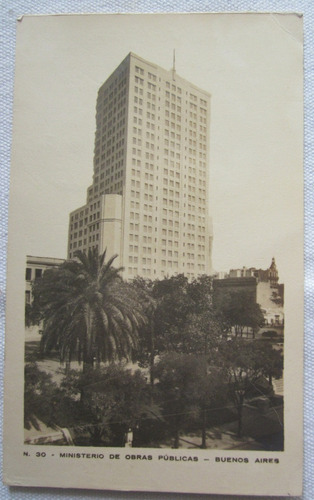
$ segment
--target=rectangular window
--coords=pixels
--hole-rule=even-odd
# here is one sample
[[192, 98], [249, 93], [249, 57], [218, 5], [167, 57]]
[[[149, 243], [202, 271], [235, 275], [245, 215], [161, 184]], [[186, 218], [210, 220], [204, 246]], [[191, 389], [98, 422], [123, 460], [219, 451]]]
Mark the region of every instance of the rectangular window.
[[42, 276], [42, 269], [35, 269], [35, 279], [41, 278]]

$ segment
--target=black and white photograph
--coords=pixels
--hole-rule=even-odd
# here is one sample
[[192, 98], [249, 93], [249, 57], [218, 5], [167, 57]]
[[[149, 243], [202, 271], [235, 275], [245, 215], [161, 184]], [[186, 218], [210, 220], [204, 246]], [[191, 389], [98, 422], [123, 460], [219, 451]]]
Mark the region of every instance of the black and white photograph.
[[[195, 14], [26, 16], [18, 21], [9, 227], [7, 328], [6, 337], [5, 474], [7, 484], [15, 484], [22, 466], [25, 486], [52, 486], [52, 476], [59, 478], [56, 486], [203, 493], [232, 493], [221, 478], [231, 474], [235, 494], [297, 494], [301, 487], [302, 440], [303, 134], [302, 15], [265, 14]], [[79, 461], [92, 470], [90, 479], [80, 476]], [[249, 471], [260, 476], [257, 484], [243, 479]], [[163, 485], [156, 478], [165, 473]], [[156, 477], [150, 485], [146, 474]]]

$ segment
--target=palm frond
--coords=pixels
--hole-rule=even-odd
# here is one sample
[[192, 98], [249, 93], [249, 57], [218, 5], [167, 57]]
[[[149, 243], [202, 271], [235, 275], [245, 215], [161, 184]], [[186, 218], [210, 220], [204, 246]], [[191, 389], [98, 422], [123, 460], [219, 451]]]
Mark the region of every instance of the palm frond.
[[136, 290], [122, 280], [120, 268], [113, 267], [116, 255], [106, 261], [106, 250], [100, 257], [94, 248], [86, 253], [77, 250], [74, 260], [67, 261], [57, 268], [45, 273], [35, 292], [43, 313], [43, 332], [41, 344], [42, 352], [48, 352], [58, 348], [61, 360], [70, 359], [73, 352], [78, 352], [78, 356], [91, 364], [95, 352], [98, 360], [107, 361], [131, 359], [138, 342], [139, 329], [147, 320], [145, 313], [145, 308], [141, 304]]

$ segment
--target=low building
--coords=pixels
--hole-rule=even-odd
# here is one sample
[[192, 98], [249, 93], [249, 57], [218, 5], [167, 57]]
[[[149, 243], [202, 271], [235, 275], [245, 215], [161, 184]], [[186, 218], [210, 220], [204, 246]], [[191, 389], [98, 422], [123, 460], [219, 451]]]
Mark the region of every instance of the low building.
[[230, 275], [224, 278], [214, 279], [213, 283], [214, 297], [214, 301], [220, 301], [223, 296], [228, 293], [233, 292], [246, 292], [252, 299], [255, 303], [257, 300], [257, 279], [254, 277], [230, 277]]
[[218, 273], [216, 278], [213, 283], [214, 291], [214, 300], [220, 300], [223, 295], [230, 292], [239, 291], [245, 291], [252, 297], [254, 301], [260, 305], [265, 319], [265, 329], [276, 328], [279, 334], [282, 335], [284, 326], [284, 284], [280, 284], [278, 271], [274, 257], [272, 259], [270, 266], [265, 270], [252, 267], [250, 268], [231, 269], [228, 274]]
[[25, 278], [26, 282], [25, 289], [25, 300], [26, 304], [30, 304], [32, 301], [32, 282], [36, 279], [41, 278], [43, 273], [46, 269], [58, 266], [64, 262], [64, 259], [56, 258], [45, 257], [31, 256], [28, 255], [26, 258], [26, 269]]
[[65, 259], [45, 257], [31, 256], [28, 255], [26, 259], [25, 286], [25, 323], [26, 327], [25, 336], [26, 334], [25, 340], [29, 342], [33, 341], [37, 341], [41, 338], [39, 336], [40, 326], [36, 324], [34, 326], [29, 319], [29, 311], [32, 309], [31, 306], [33, 300], [32, 293], [32, 283], [37, 279], [41, 278], [45, 270], [56, 267], [63, 263]]

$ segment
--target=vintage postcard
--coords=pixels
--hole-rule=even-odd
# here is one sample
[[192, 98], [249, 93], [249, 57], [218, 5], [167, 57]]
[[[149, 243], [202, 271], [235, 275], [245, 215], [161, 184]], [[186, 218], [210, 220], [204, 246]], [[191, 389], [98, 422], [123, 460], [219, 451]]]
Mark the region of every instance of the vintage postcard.
[[4, 482], [9, 485], [249, 495], [302, 495], [303, 208], [303, 23], [301, 14], [178, 14], [25, 16], [17, 22], [17, 39], [9, 230], [5, 378], [4, 455]]

